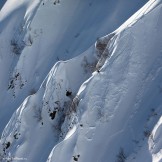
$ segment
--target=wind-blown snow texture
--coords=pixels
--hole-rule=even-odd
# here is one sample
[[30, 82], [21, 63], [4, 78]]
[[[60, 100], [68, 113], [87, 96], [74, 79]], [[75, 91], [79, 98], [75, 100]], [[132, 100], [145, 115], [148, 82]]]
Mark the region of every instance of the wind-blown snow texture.
[[[14, 8], [11, 0], [2, 8], [0, 19], [0, 31], [1, 35], [0, 40], [1, 44], [0, 48], [1, 56], [0, 65], [4, 72], [0, 72], [1, 100], [2, 102], [0, 111], [1, 129], [2, 130], [13, 112], [15, 112], [3, 131], [0, 143], [0, 160], [5, 162], [7, 160], [16, 162], [22, 160], [26, 160], [30, 162], [72, 162], [76, 161], [83, 162], [158, 162], [162, 161], [162, 142], [161, 138], [162, 132], [162, 121], [161, 117], [162, 111], [162, 21], [162, 0], [151, 0], [143, 7], [115, 31], [101, 38], [97, 39], [96, 43], [83, 53], [83, 51], [99, 36], [111, 31], [121, 22], [113, 23], [114, 19], [125, 7], [120, 7], [111, 3], [106, 2], [102, 5], [103, 13], [99, 14], [101, 10], [97, 8], [100, 2], [64, 1], [57, 1], [55, 5], [50, 1], [19, 1]], [[109, 13], [105, 14], [106, 4], [118, 9], [112, 14]], [[88, 13], [86, 19], [81, 20], [83, 11]], [[125, 11], [122, 17], [123, 20], [130, 13]], [[96, 9], [96, 13], [91, 13], [91, 7]], [[122, 3], [129, 4], [126, 0]], [[77, 56], [82, 51], [82, 55]], [[111, 22], [112, 28], [109, 27]], [[73, 3], [73, 7], [69, 6]], [[20, 108], [16, 109], [20, 104]], [[54, 67], [53, 65], [58, 60]]]

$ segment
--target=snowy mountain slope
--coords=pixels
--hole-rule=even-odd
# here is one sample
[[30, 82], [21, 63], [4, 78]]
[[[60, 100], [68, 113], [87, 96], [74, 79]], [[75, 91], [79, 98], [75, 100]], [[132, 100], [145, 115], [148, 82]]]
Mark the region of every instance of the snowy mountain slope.
[[[15, 4], [13, 1], [8, 1], [3, 8], [0, 13], [0, 40], [1, 44], [0, 49], [0, 70], [1, 68], [0, 77], [0, 86], [1, 94], [0, 92], [1, 104], [0, 113], [1, 125], [0, 127], [1, 133], [4, 126], [4, 125], [8, 120], [8, 119], [15, 109], [15, 106], [19, 106], [20, 105], [20, 101], [24, 100], [24, 96], [29, 95], [29, 92], [24, 92], [24, 94], [19, 95], [18, 99], [14, 99], [16, 96], [15, 91], [17, 91], [21, 89], [24, 85], [26, 81], [21, 75], [19, 71], [16, 67], [16, 65], [21, 62], [19, 62], [20, 57], [19, 52], [21, 52], [24, 47], [24, 44], [22, 40], [24, 36], [27, 29], [25, 28], [27, 24], [27, 19], [32, 17], [34, 13], [32, 12], [28, 18], [28, 16], [24, 17], [25, 12], [27, 9], [27, 5], [29, 5], [28, 9], [32, 11], [32, 9], [33, 9], [39, 5], [39, 3], [35, 3], [29, 4], [29, 1], [25, 1], [25, 3], [22, 3], [22, 0]], [[37, 2], [39, 1], [34, 1]], [[24, 23], [23, 21], [24, 18]]]
[[[75, 122], [76, 118], [72, 113], [77, 105], [77, 98], [78, 97], [74, 98], [80, 86], [86, 79], [90, 77], [91, 73], [95, 70], [95, 66], [97, 61], [96, 57], [94, 57], [94, 46], [84, 54], [78, 57], [68, 61], [64, 62], [58, 62], [53, 68], [37, 93], [27, 98], [13, 116], [11, 120], [4, 131], [2, 135], [1, 142], [1, 157], [3, 157], [2, 161], [5, 160], [12, 155], [12, 157], [24, 157], [28, 159], [28, 161], [46, 161], [47, 158], [53, 146], [67, 134], [68, 130], [72, 128]], [[34, 145], [31, 150], [31, 146], [34, 142]], [[66, 121], [64, 125], [62, 124]], [[46, 151], [43, 150], [46, 148]]]
[[[93, 77], [80, 88], [78, 95], [81, 100], [77, 108], [78, 124], [75, 133], [68, 139], [55, 146], [49, 157], [48, 161], [53, 162], [61, 161], [62, 162], [73, 161], [86, 162], [84, 161], [103, 162], [112, 161], [122, 162], [126, 161], [131, 162], [133, 161], [138, 162], [156, 162], [162, 161], [161, 151], [162, 147], [161, 142], [161, 125], [162, 103], [161, 97], [162, 65], [162, 20], [161, 22], [162, 5], [162, 1], [150, 1], [142, 10], [137, 13], [139, 16], [137, 20], [133, 17], [126, 22], [123, 26], [116, 31], [119, 34], [116, 34], [109, 45], [109, 51], [111, 51], [111, 57], [106, 62], [99, 73], [94, 73]], [[153, 128], [156, 123], [155, 129]]]
[[[79, 56], [74, 57], [81, 49], [87, 47], [80, 43], [82, 48], [75, 49], [77, 42], [69, 38], [69, 40], [75, 42], [71, 53], [66, 55], [62, 53], [58, 56], [62, 59], [74, 58], [66, 61], [58, 61], [53, 67], [41, 85], [41, 83], [48, 70], [56, 60], [57, 55], [52, 55], [52, 50], [56, 52], [61, 43], [68, 40], [64, 39], [68, 34], [63, 30], [64, 26], [58, 31], [51, 34], [46, 31], [52, 31], [52, 27], [37, 21], [42, 17], [41, 8], [38, 8], [37, 13], [28, 18], [34, 17], [33, 22], [27, 21], [32, 29], [21, 35], [27, 44], [22, 50], [20, 57], [16, 58], [12, 66], [16, 69], [13, 73], [13, 77], [8, 86], [9, 89], [6, 96], [13, 95], [13, 101], [8, 97], [9, 104], [13, 106], [13, 110], [20, 103], [26, 95], [28, 96], [14, 114], [4, 130], [0, 142], [0, 157], [2, 162], [11, 161], [18, 162], [21, 158], [30, 162], [42, 162], [46, 161], [51, 162], [72, 162], [76, 161], [83, 162], [156, 162], [162, 161], [161, 151], [162, 147], [161, 138], [161, 125], [162, 103], [161, 97], [162, 79], [162, 18], [162, 0], [151, 1], [142, 8], [120, 27], [114, 32], [104, 37], [98, 39], [95, 44]], [[43, 30], [36, 31], [35, 40], [31, 39], [33, 35], [33, 28], [39, 28], [41, 25]], [[33, 10], [39, 6], [39, 0], [35, 5], [28, 3], [30, 10]], [[43, 6], [47, 7], [45, 14], [50, 8], [51, 1], [45, 1]], [[68, 19], [66, 23], [73, 24], [72, 20]], [[76, 2], [76, 6], [80, 6], [83, 2]], [[50, 47], [50, 43], [54, 42], [54, 47]], [[60, 25], [54, 24], [58, 27], [54, 29], [59, 29]], [[67, 47], [63, 45], [60, 51]], [[43, 58], [45, 51], [47, 58]], [[58, 38], [56, 41], [51, 38]], [[49, 23], [53, 21], [45, 20]], [[43, 38], [39, 38], [42, 33]], [[10, 114], [6, 110], [6, 115]], [[88, 42], [93, 41], [89, 38]], [[48, 33], [44, 34], [44, 30]], [[59, 35], [62, 31], [63, 35]]]
[[[48, 0], [8, 0], [1, 10], [0, 13], [0, 88], [0, 119], [1, 123], [0, 128], [1, 133], [13, 113], [20, 105], [27, 96], [36, 92], [39, 88], [44, 79], [56, 61], [61, 60], [66, 60], [78, 55], [84, 51], [96, 41], [96, 38], [106, 34], [112, 31], [147, 1], [145, 0], [138, 0], [132, 3], [128, 0], [124, 0], [121, 2], [110, 1], [104, 0], [100, 1], [82, 0], [71, 0], [67, 1], [63, 0], [55, 4], [54, 1]], [[130, 7], [125, 10], [125, 6], [129, 6]]]

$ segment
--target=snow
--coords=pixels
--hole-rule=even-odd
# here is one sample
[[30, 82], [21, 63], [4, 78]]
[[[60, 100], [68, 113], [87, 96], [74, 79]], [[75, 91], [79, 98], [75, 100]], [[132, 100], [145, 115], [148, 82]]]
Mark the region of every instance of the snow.
[[[115, 3], [111, 1], [102, 0], [103, 3], [96, 1], [92, 2], [88, 0], [86, 2], [73, 0], [65, 1], [63, 0], [53, 5], [53, 1], [31, 1], [27, 0], [17, 1], [8, 0], [0, 12], [0, 43], [0, 68], [3, 70], [0, 73], [0, 96], [1, 100], [0, 115], [2, 135], [0, 141], [0, 161], [5, 162], [7, 158], [12, 157], [14, 162], [20, 161], [16, 158], [23, 158], [30, 162], [72, 162], [76, 161], [83, 162], [111, 162], [115, 161], [120, 162], [158, 162], [162, 161], [161, 150], [162, 146], [161, 141], [161, 135], [162, 129], [161, 124], [162, 102], [161, 98], [162, 78], [162, 23], [161, 19], [162, 7], [161, 0], [150, 0], [144, 6], [117, 29], [116, 28], [120, 24], [136, 10], [143, 2], [138, 1], [135, 6], [127, 0], [121, 2]], [[126, 10], [125, 5], [131, 4], [130, 8]], [[107, 35], [96, 40], [96, 38], [103, 35]], [[122, 14], [121, 19], [117, 18]]]
[[[72, 137], [61, 144], [55, 147], [51, 153], [49, 161], [58, 161], [65, 162], [74, 160], [73, 156], [80, 155], [77, 161], [100, 161], [104, 162], [117, 160], [118, 155], [120, 148], [122, 148], [128, 160], [125, 161], [134, 161], [138, 162], [145, 161], [161, 161], [161, 144], [159, 145], [155, 142], [153, 146], [157, 144], [158, 148], [157, 154], [153, 153], [153, 159], [148, 144], [148, 136], [151, 138], [151, 132], [161, 113], [161, 108], [162, 104], [161, 99], [161, 94], [159, 91], [159, 86], [161, 86], [162, 75], [161, 52], [162, 34], [160, 17], [161, 11], [161, 2], [156, 2], [146, 13], [144, 9], [140, 16], [139, 14], [140, 19], [128, 27], [126, 21], [125, 28], [119, 28], [110, 45], [109, 46], [112, 51], [111, 57], [107, 59], [100, 71], [100, 73], [95, 73], [88, 83], [84, 84], [80, 91], [81, 93], [81, 98], [79, 93], [78, 97], [83, 99], [79, 102], [78, 111], [79, 121], [84, 127], [79, 127]], [[62, 150], [60, 156], [56, 156], [59, 150]], [[67, 151], [72, 149], [72, 151], [65, 157]], [[134, 21], [134, 17], [132, 17], [129, 21]], [[72, 157], [68, 157], [70, 153]]]
[[0, 5], [0, 10], [2, 8], [6, 1], [7, 0], [1, 0]]
[[[95, 66], [92, 68], [86, 65], [93, 65], [97, 61], [95, 56], [93, 56], [93, 47], [80, 56], [79, 56], [71, 60], [63, 62], [63, 61], [58, 62], [52, 69], [42, 85], [38, 92], [28, 97], [19, 108], [15, 113], [3, 133], [1, 142], [6, 144], [8, 140], [13, 145], [9, 153], [7, 150], [6, 151], [8, 157], [10, 153], [16, 157], [24, 157], [31, 161], [45, 161], [49, 154], [49, 152], [56, 143], [63, 138], [69, 138], [74, 131], [73, 129], [68, 134], [68, 132], [73, 126], [71, 119], [74, 123], [76, 118], [70, 115], [72, 110], [70, 109], [75, 109], [75, 105], [77, 101], [73, 100], [73, 99], [81, 84], [88, 78], [89, 78], [92, 72], [95, 68]], [[66, 96], [66, 90], [73, 92], [71, 96]], [[65, 118], [65, 116], [69, 116], [71, 120]], [[54, 117], [52, 119], [52, 113], [55, 113]], [[34, 142], [34, 145], [31, 151], [31, 146]], [[67, 120], [68, 121], [63, 124], [64, 120]], [[46, 152], [44, 151], [44, 147], [46, 147]], [[40, 137], [37, 141], [34, 140]], [[49, 140], [50, 146], [48, 143]], [[43, 155], [41, 152], [44, 152]], [[41, 157], [39, 154], [41, 153]]]
[[[77, 0], [79, 1], [73, 0], [67, 1], [63, 0], [58, 4], [54, 5], [53, 1], [45, 0], [47, 1], [37, 0], [32, 1], [30, 0], [8, 0], [0, 11], [0, 69], [3, 69], [0, 73], [0, 96], [1, 100], [0, 115], [1, 122], [0, 129], [1, 133], [13, 113], [21, 104], [26, 97], [33, 91], [37, 91], [44, 79], [55, 63], [59, 60], [67, 60], [72, 58], [83, 52], [93, 44], [97, 40], [95, 39], [112, 31], [117, 27], [141, 6], [147, 1], [145, 0], [141, 1], [139, 0], [135, 3], [130, 5], [129, 9], [125, 11], [125, 6], [130, 4], [129, 0], [124, 0], [122, 4], [118, 5], [113, 1], [108, 1], [104, 0], [100, 3], [97, 1], [91, 2], [91, 0], [83, 1]], [[14, 77], [19, 74], [18, 78]], [[120, 14], [120, 19], [117, 18]], [[111, 21], [115, 19], [115, 22]], [[117, 12], [113, 15], [116, 10]]]

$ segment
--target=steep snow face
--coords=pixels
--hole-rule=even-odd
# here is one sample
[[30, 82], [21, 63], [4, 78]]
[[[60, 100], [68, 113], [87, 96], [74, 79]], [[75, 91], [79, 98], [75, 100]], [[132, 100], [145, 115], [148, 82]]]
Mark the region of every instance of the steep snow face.
[[[96, 38], [111, 32], [142, 5], [147, 1], [145, 0], [137, 0], [133, 3], [129, 0], [125, 0], [117, 3], [113, 0], [109, 1], [105, 0], [96, 1], [88, 0], [68, 0], [70, 1], [63, 0], [59, 1], [43, 0], [8, 0], [1, 10], [0, 13], [0, 76], [0, 119], [1, 123], [0, 128], [0, 133], [1, 133], [13, 113], [19, 106], [27, 96], [37, 91], [46, 76], [56, 61], [61, 60], [66, 60], [78, 55], [84, 51], [95, 42]], [[126, 11], [125, 6], [129, 6]]]
[[[162, 84], [162, 18], [162, 1], [149, 1], [139, 12], [119, 28], [116, 32], [117, 34], [113, 37], [109, 43], [108, 49], [111, 54], [110, 57], [101, 68], [99, 73], [95, 72], [91, 78], [82, 85], [77, 95], [81, 99], [77, 108], [78, 124], [75, 132], [67, 139], [55, 146], [48, 159], [49, 162], [55, 162], [59, 161], [64, 162], [70, 161], [68, 162], [76, 161], [83, 162], [87, 161], [92, 162], [102, 162], [113, 161], [122, 162], [126, 161], [131, 162], [158, 162], [162, 161], [161, 151], [162, 147], [161, 140], [161, 132], [162, 96], [161, 90]], [[138, 19], [135, 18], [138, 14]], [[155, 129], [153, 128], [156, 123]]]
[[[93, 3], [74, 0], [57, 2], [54, 4], [50, 1], [29, 1], [19, 1], [19, 4], [8, 10], [8, 14], [4, 12], [5, 5], [2, 12], [0, 28], [3, 37], [6, 33], [5, 41], [0, 37], [3, 44], [1, 49], [7, 55], [1, 54], [1, 65], [5, 72], [0, 74], [4, 77], [1, 81], [2, 85], [2, 104], [6, 109], [2, 109], [0, 115], [3, 127], [16, 107], [20, 104], [25, 97], [28, 96], [14, 114], [4, 130], [0, 142], [0, 159], [2, 162], [11, 161], [17, 162], [21, 159], [31, 162], [72, 162], [76, 161], [83, 162], [127, 162], [154, 162], [161, 161], [161, 125], [162, 103], [161, 97], [162, 81], [162, 4], [161, 0], [150, 1], [119, 28], [114, 32], [104, 37], [97, 39], [96, 43], [79, 56], [74, 57], [91, 43], [96, 36], [105, 32], [107, 27], [111, 21], [104, 22], [109, 19], [109, 14], [104, 17], [98, 8], [99, 3], [95, 0]], [[57, 60], [73, 58], [66, 61], [58, 61], [46, 76], [47, 72]], [[79, 21], [82, 17], [82, 11], [90, 14], [83, 20]], [[89, 13], [96, 8], [95, 18]], [[109, 4], [104, 0], [101, 8]], [[91, 38], [87, 36], [85, 41], [81, 42], [89, 32]], [[6, 75], [7, 70], [11, 72], [11, 76]], [[100, 15], [105, 19], [99, 20]], [[13, 0], [9, 0], [8, 7]], [[117, 5], [118, 11], [122, 8]], [[130, 2], [124, 1], [124, 5]], [[12, 15], [7, 16], [10, 13], [16, 13]], [[15, 23], [18, 25], [15, 31]], [[8, 47], [3, 41], [8, 43]], [[7, 24], [7, 28], [3, 27]], [[88, 27], [92, 24], [92, 28]], [[68, 47], [67, 51], [64, 50]]]
[[97, 57], [95, 54], [95, 49], [93, 45], [91, 48], [80, 56], [68, 61], [63, 62], [59, 62], [54, 66], [41, 86], [38, 92], [28, 97], [14, 114], [11, 119], [9, 123], [6, 127], [2, 135], [0, 145], [0, 160], [5, 162], [7, 160], [11, 160], [11, 157], [22, 157], [27, 160], [31, 162], [40, 161], [38, 162], [43, 162], [47, 160], [48, 156], [54, 145], [56, 145], [60, 140], [64, 139], [68, 132], [73, 130], [72, 129], [77, 122], [77, 118], [75, 114], [79, 99], [76, 95], [79, 88], [82, 83], [90, 77], [95, 68], [97, 61]]

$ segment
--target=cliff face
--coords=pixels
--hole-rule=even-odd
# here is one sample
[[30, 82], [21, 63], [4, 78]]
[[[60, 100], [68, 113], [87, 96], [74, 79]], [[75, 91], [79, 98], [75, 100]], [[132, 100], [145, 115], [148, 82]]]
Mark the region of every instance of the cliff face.
[[[41, 1], [37, 0], [33, 1], [19, 1], [14, 5], [15, 2], [9, 0], [1, 10], [0, 21], [0, 40], [1, 44], [0, 49], [0, 67], [2, 71], [0, 74], [1, 101], [0, 114], [2, 136], [0, 142], [0, 157], [1, 161], [11, 160], [18, 161], [17, 157], [30, 162], [71, 162], [75, 161], [84, 162], [126, 162], [155, 162], [161, 160], [161, 124], [162, 102], [161, 98], [162, 80], [162, 22], [161, 18], [162, 8], [162, 0], [150, 1], [115, 31], [115, 28], [138, 7], [140, 2], [126, 10], [125, 5], [131, 3], [127, 0], [123, 1], [123, 4], [103, 0], [103, 3], [99, 2], [84, 1]], [[94, 45], [90, 46], [97, 37], [99, 37]], [[100, 36], [109, 32], [111, 33], [103, 37]], [[118, 18], [122, 11], [121, 19]]]

